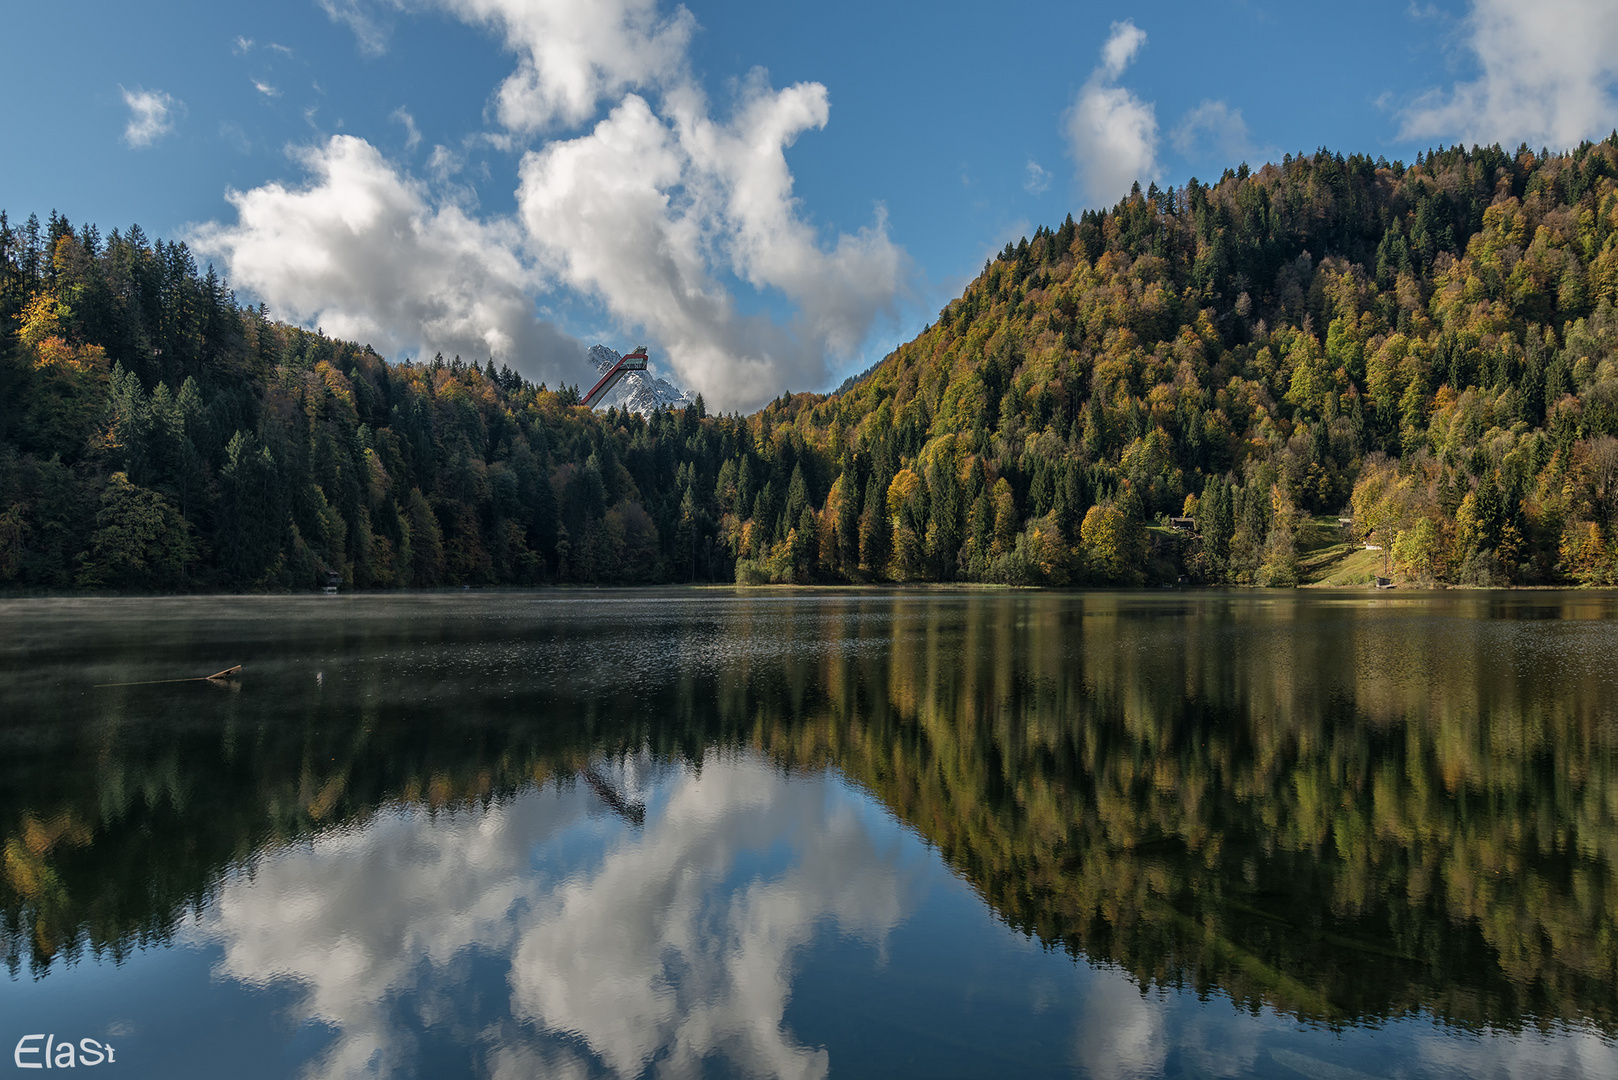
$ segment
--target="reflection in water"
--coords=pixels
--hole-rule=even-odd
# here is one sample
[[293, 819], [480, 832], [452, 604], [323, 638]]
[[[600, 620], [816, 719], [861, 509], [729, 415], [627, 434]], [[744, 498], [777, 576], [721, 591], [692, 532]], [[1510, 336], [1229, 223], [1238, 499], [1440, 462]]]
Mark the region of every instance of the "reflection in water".
[[[685, 1075], [707, 1056], [721, 1051], [750, 1074], [789, 1077], [823, 1076], [826, 1054], [794, 1045], [781, 1026], [789, 991], [789, 958], [820, 920], [830, 918], [845, 932], [878, 941], [900, 918], [902, 890], [892, 851], [883, 854], [847, 803], [829, 800], [827, 782], [784, 784], [760, 761], [706, 763], [701, 779], [689, 775], [670, 790], [655, 825], [610, 847], [600, 865], [575, 876], [538, 904], [516, 947], [513, 965], [513, 1013], [548, 1029], [575, 1032], [620, 1075], [633, 1076], [662, 1048], [666, 1068]], [[772, 875], [754, 877], [729, 894], [714, 887], [731, 874], [742, 854], [785, 844], [793, 861]]]
[[[1389, 600], [1249, 595], [606, 594], [585, 599], [510, 596], [7, 606], [7, 625], [38, 629], [0, 644], [0, 688], [13, 713], [0, 728], [3, 949], [18, 978], [179, 938], [220, 950], [216, 974], [244, 984], [299, 986], [298, 1014], [335, 1032], [310, 1065], [315, 1076], [405, 1071], [427, 1035], [460, 1025], [494, 1075], [693, 1074], [721, 1060], [743, 1075], [824, 1075], [829, 1051], [792, 1024], [794, 979], [826, 930], [885, 950], [924, 890], [887, 824], [862, 812], [844, 776], [931, 845], [1007, 925], [1096, 966], [1070, 1030], [1071, 1064], [1094, 1077], [1293, 1075], [1317, 1050], [1280, 1044], [1172, 995], [1180, 988], [1328, 1026], [1432, 1016], [1444, 1022], [1405, 1048], [1431, 1069], [1518, 1076], [1529, 1059], [1572, 1077], [1610, 1067], [1618, 1004], [1618, 624], [1604, 594], [1411, 595]], [[249, 659], [239, 695], [199, 686], [90, 689], [87, 684], [181, 675]], [[506, 1002], [495, 1018], [463, 1004], [472, 984]], [[1518, 1032], [1480, 1044], [1465, 1031]]]
[[[615, 821], [590, 816], [594, 797], [586, 786], [533, 788], [489, 808], [433, 814], [417, 809], [391, 809], [357, 830], [332, 832], [229, 877], [185, 937], [223, 945], [217, 973], [258, 985], [289, 978], [302, 988], [299, 1013], [337, 1029], [338, 1038], [308, 1075], [338, 1077], [402, 1070], [417, 1051], [392, 1002], [419, 982], [454, 981], [453, 969], [469, 951], [510, 957], [511, 1018], [545, 1032], [570, 1035], [619, 1076], [636, 1076], [657, 1055], [661, 1071], [688, 1076], [709, 1056], [722, 1055], [753, 1076], [825, 1076], [827, 1054], [797, 1045], [783, 1026], [794, 951], [806, 943], [817, 923], [830, 918], [841, 932], [878, 942], [901, 918], [906, 885], [892, 845], [883, 851], [828, 777], [815, 775], [787, 783], [753, 755], [665, 769], [656, 791], [659, 811], [644, 831], [626, 831]], [[503, 1041], [496, 1061], [518, 1073], [535, 1059], [557, 1069], [569, 1050], [525, 1045], [520, 1037]], [[789, 861], [735, 884], [739, 861], [781, 844], [791, 852]], [[548, 847], [575, 848], [588, 843], [587, 855], [574, 862], [529, 862]]]
[[495, 806], [430, 815], [416, 808], [391, 809], [353, 830], [330, 830], [305, 845], [284, 849], [227, 878], [209, 906], [183, 935], [193, 941], [216, 941], [224, 947], [216, 973], [257, 985], [288, 978], [300, 986], [299, 1016], [333, 1027], [339, 1035], [309, 1075], [338, 1077], [392, 1072], [414, 1055], [409, 1029], [393, 1022], [391, 1000], [421, 979], [423, 966], [442, 973], [469, 949], [506, 950], [514, 937], [513, 907], [531, 902], [535, 882], [524, 872], [527, 853], [586, 815], [588, 796], [571, 792], [544, 799], [530, 796]]
[[1156, 605], [1107, 596], [1080, 603], [1010, 605], [983, 619], [934, 619], [895, 640], [882, 668], [836, 681], [821, 724], [784, 726], [782, 741], [824, 738], [834, 760], [930, 837], [1010, 922], [1091, 958], [1119, 962], [1144, 983], [1186, 984], [1328, 1021], [1426, 1010], [1466, 1024], [1594, 1018], [1610, 1031], [1614, 1018], [1618, 785], [1613, 681], [1618, 679], [1618, 628], [1610, 622], [1484, 622], [1461, 600], [1341, 610], [1306, 601], [1262, 607], [1250, 600]]
[[1167, 1056], [1166, 1024], [1160, 1000], [1136, 993], [1118, 977], [1097, 984], [1090, 989], [1077, 1042], [1077, 1056], [1085, 1071], [1095, 1080], [1134, 1080], [1160, 1075]]

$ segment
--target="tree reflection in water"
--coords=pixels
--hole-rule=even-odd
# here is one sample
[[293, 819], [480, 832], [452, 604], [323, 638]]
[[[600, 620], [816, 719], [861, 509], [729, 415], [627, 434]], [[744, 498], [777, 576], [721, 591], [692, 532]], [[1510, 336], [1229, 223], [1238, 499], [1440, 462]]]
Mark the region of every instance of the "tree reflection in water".
[[[304, 946], [330, 961], [337, 942], [255, 939], [244, 874], [295, 876], [323, 851], [383, 860], [423, 814], [435, 825], [445, 878], [420, 878], [421, 896], [455, 895], [463, 929], [520, 901], [537, 913], [513, 941], [513, 1014], [583, 1032], [607, 1002], [571, 999], [562, 943], [575, 963], [646, 969], [634, 935], [663, 943], [700, 905], [675, 916], [686, 873], [722, 873], [722, 828], [790, 829], [815, 821], [813, 786], [749, 802], [740, 794], [766, 761], [808, 778], [831, 765], [928, 840], [1010, 926], [1151, 986], [1187, 987], [1333, 1024], [1426, 1012], [1455, 1025], [1514, 1027], [1577, 1021], [1618, 1032], [1618, 696], [1618, 629], [1612, 600], [1598, 594], [1450, 594], [1369, 600], [1262, 594], [732, 594], [728, 592], [299, 601], [176, 601], [164, 605], [13, 602], [4, 615], [19, 633], [0, 678], [0, 828], [4, 834], [3, 943], [12, 972], [41, 974], [84, 952], [116, 957], [175, 935], [240, 925], [225, 962], [232, 973], [293, 969]], [[488, 841], [508, 861], [605, 805], [587, 778], [627, 762], [720, 806], [708, 814], [619, 792], [626, 809], [640, 800], [645, 826], [585, 877], [562, 884], [462, 867]], [[790, 949], [794, 927], [825, 914], [877, 938], [902, 915], [904, 890], [891, 862], [871, 885], [836, 869], [882, 867], [880, 853], [843, 858], [835, 843], [869, 843], [857, 832], [806, 839], [794, 872], [812, 874], [821, 906], [775, 926], [766, 895], [740, 926]], [[691, 1012], [651, 985], [614, 1020], [662, 1046], [691, 1036]], [[188, 674], [247, 659], [240, 694], [201, 685], [91, 689], [88, 684]], [[720, 957], [730, 989], [779, 1019], [780, 985], [749, 983]], [[766, 1038], [752, 1052], [814, 1068], [813, 1050]], [[626, 937], [598, 950], [570, 927], [585, 914]], [[324, 897], [313, 880], [298, 895], [379, 911], [378, 897]], [[629, 1071], [646, 1046], [604, 1035]], [[380, 933], [413, 934], [408, 901]], [[599, 983], [617, 995], [629, 975]]]

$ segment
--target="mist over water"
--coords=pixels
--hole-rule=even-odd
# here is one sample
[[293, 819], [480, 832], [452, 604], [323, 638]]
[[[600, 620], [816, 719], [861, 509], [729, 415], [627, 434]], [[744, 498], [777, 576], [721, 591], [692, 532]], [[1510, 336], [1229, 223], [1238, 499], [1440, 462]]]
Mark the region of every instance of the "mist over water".
[[[1603, 1076], [1618, 1070], [1618, 599], [1601, 593], [1421, 594], [736, 592], [680, 590], [0, 603], [1, 947], [11, 975], [0, 983], [0, 1051], [35, 1031], [115, 1043], [120, 1075], [149, 1076], [830, 1076]], [[239, 664], [239, 684], [161, 683]]]

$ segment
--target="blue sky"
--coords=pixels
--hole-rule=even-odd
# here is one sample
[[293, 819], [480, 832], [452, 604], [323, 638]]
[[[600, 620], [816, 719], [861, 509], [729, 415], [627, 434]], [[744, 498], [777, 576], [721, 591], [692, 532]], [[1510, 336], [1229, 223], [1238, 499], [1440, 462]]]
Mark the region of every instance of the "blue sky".
[[371, 343], [391, 358], [440, 350], [508, 362], [535, 378], [586, 382], [579, 345], [650, 343], [655, 367], [722, 407], [751, 407], [786, 389], [825, 389], [917, 333], [1005, 241], [1123, 195], [1136, 177], [1166, 185], [1321, 146], [1407, 159], [1437, 143], [1493, 141], [1562, 147], [1618, 127], [1618, 5], [1590, 1], [1300, 4], [1214, 0], [1196, 4], [757, 3], [647, 0], [296, 0], [252, 6], [67, 0], [10, 11], [11, 49], [0, 80], [6, 98], [0, 204], [16, 220], [57, 209], [72, 219], [182, 239], [278, 316]]

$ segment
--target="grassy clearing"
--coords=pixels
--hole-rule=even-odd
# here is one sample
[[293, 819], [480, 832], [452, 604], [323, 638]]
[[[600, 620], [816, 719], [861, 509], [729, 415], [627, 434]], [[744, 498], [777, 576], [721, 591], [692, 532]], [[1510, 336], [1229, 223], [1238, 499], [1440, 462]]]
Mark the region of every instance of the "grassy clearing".
[[1341, 543], [1309, 553], [1300, 560], [1300, 587], [1330, 588], [1374, 586], [1375, 578], [1384, 572], [1383, 551], [1367, 550], [1358, 544]]
[[1353, 540], [1340, 526], [1336, 517], [1323, 516], [1310, 519], [1298, 535], [1300, 587], [1335, 588], [1365, 586], [1374, 586], [1376, 576], [1385, 572], [1382, 551], [1367, 551], [1360, 542]]

